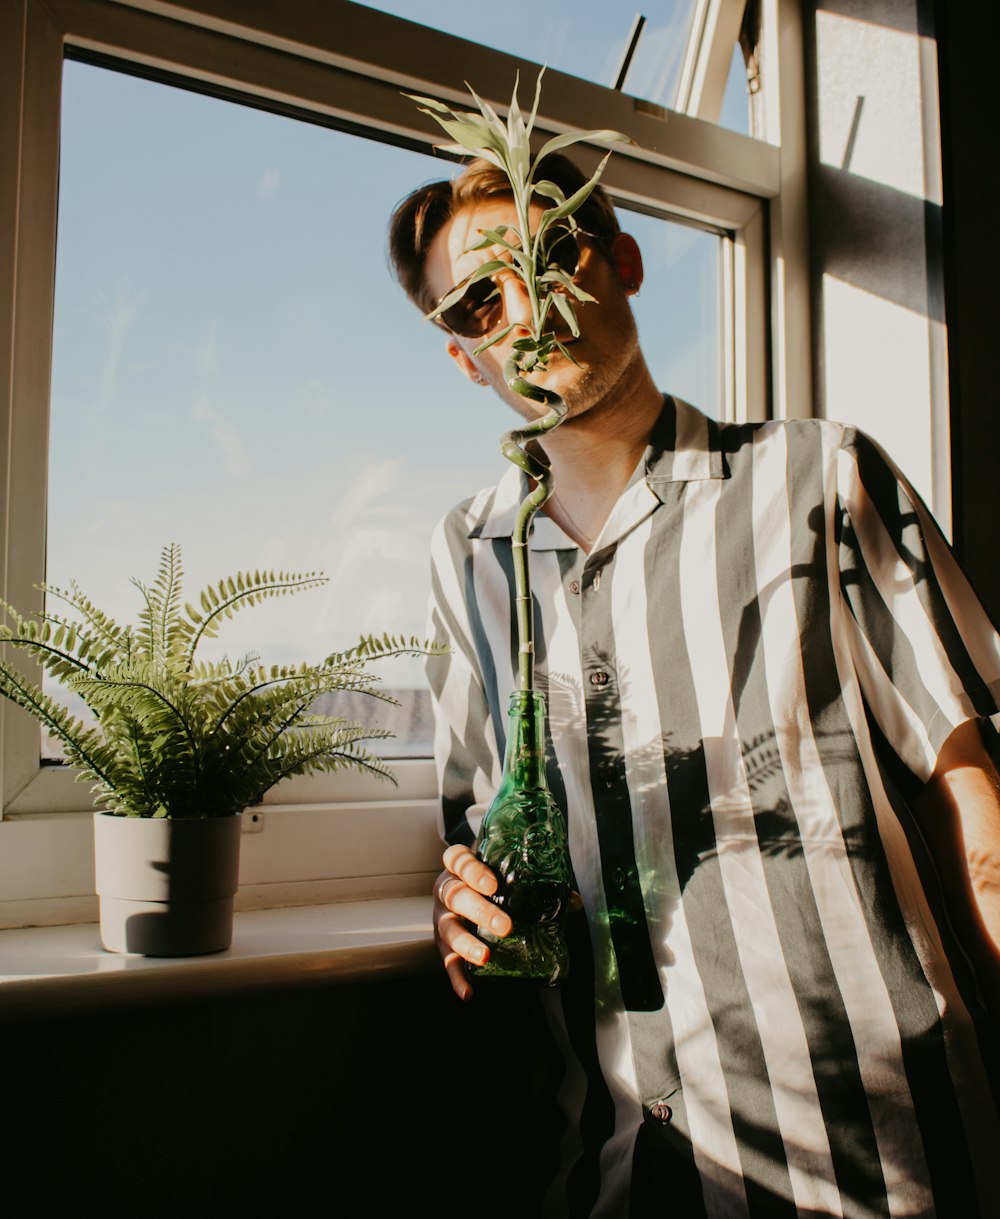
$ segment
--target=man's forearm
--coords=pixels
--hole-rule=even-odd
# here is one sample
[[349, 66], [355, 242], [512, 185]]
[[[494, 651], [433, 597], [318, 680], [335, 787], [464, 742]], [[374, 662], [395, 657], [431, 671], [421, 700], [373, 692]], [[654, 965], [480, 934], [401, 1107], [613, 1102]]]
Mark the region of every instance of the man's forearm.
[[948, 791], [945, 797], [952, 805], [959, 822], [962, 848], [973, 900], [984, 929], [1000, 954], [1000, 787], [995, 770], [984, 750], [984, 760], [979, 766], [963, 765], [951, 771], [944, 780]]
[[955, 730], [941, 751], [936, 769], [917, 803], [917, 813], [942, 879], [949, 914], [965, 948], [976, 965], [989, 1005], [1000, 1016], [1000, 779], [982, 741], [977, 723], [970, 722]]

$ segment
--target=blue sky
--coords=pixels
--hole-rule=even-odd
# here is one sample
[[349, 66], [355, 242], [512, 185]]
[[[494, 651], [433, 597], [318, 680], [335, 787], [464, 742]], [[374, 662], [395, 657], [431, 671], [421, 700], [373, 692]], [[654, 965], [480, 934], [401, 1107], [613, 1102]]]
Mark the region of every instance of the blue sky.
[[638, 9], [598, 0], [506, 0], [501, 14], [496, 5], [466, 0], [373, 0], [370, 7], [437, 28], [608, 86], [613, 86], [638, 11], [645, 15], [646, 22], [625, 82], [625, 91], [669, 106], [673, 102], [694, 0], [650, 0]]
[[[496, 5], [475, 0], [374, 0], [372, 7], [610, 87], [614, 85], [636, 16], [641, 12], [646, 19], [623, 86], [625, 92], [673, 108], [685, 48], [695, 5], [694, 0], [646, 0], [639, 8], [598, 0], [505, 0], [501, 14]], [[744, 67], [736, 49], [719, 125], [747, 133], [747, 101]]]
[[[60, 585], [76, 577], [95, 600], [127, 618], [137, 611], [128, 576], [152, 578], [161, 545], [178, 540], [185, 551], [189, 593], [240, 568], [325, 569], [329, 588], [235, 619], [218, 648], [235, 654], [256, 646], [274, 661], [315, 658], [354, 641], [362, 630], [424, 633], [428, 537], [433, 524], [451, 505], [504, 472], [497, 441], [510, 422], [505, 406], [463, 380], [446, 359], [439, 330], [424, 324], [390, 279], [385, 260], [385, 223], [394, 204], [415, 185], [451, 171], [434, 158], [70, 61], [65, 70], [50, 463], [48, 579]], [[650, 273], [637, 310], [644, 348], [662, 385], [716, 409], [717, 242], [689, 228], [632, 215], [625, 220], [643, 247]], [[392, 680], [416, 680], [416, 668], [398, 667]]]

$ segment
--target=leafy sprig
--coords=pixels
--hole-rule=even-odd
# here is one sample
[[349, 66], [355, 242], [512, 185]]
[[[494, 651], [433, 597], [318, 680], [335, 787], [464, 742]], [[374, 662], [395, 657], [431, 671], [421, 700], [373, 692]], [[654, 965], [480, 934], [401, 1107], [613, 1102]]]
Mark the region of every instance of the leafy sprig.
[[[574, 301], [594, 301], [551, 257], [554, 245], [567, 231], [575, 236], [579, 229], [575, 214], [597, 186], [611, 153], [607, 153], [590, 179], [569, 197], [552, 181], [537, 176], [546, 156], [583, 141], [630, 142], [627, 137], [613, 130], [599, 129], [566, 133], [549, 138], [532, 157], [531, 143], [541, 92], [544, 69], [538, 75], [532, 109], [526, 118], [518, 103], [518, 79], [515, 85], [506, 121], [468, 86], [479, 113], [456, 110], [435, 99], [408, 94], [455, 142], [440, 147], [447, 152], [483, 157], [505, 172], [509, 182], [517, 219], [516, 225], [482, 231], [481, 239], [470, 250], [500, 247], [510, 259], [488, 259], [441, 300], [427, 318], [437, 317], [457, 301], [470, 286], [501, 271], [513, 271], [523, 283], [532, 308], [530, 334], [516, 343], [515, 361], [519, 374], [544, 368], [555, 350], [572, 360], [572, 353], [559, 341], [549, 324], [553, 309], [562, 317], [575, 338], [579, 333]], [[477, 354], [508, 336], [513, 327], [507, 326], [491, 336], [475, 350]], [[540, 202], [544, 209], [532, 229], [531, 208]]]

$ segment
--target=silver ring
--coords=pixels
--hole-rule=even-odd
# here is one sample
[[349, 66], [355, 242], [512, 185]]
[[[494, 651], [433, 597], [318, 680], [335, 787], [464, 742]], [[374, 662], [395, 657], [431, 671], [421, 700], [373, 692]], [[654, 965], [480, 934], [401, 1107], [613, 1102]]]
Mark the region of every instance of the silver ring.
[[448, 885], [452, 882], [462, 883], [459, 878], [453, 875], [448, 875], [439, 883], [437, 896], [440, 903], [447, 907], [447, 903], [445, 897]]

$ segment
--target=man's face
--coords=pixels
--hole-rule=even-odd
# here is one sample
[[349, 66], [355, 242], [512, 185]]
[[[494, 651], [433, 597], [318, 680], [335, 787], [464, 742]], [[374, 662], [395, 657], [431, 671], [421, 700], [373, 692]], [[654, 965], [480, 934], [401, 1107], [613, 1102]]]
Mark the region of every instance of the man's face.
[[[579, 363], [574, 364], [557, 352], [551, 357], [547, 371], [531, 373], [531, 380], [562, 395], [569, 417], [582, 414], [612, 394], [641, 359], [635, 325], [625, 291], [626, 284], [634, 291], [641, 280], [641, 261], [633, 240], [622, 234], [609, 260], [589, 238], [581, 238], [581, 258], [576, 282], [596, 299], [595, 303], [574, 302], [581, 332], [578, 339], [563, 334], [563, 324], [556, 329]], [[462, 211], [443, 227], [431, 246], [425, 268], [430, 295], [437, 301], [482, 263], [505, 253], [499, 248], [471, 250], [481, 239], [481, 231], [502, 225], [517, 226], [514, 204], [501, 198]], [[470, 380], [487, 383], [517, 411], [530, 419], [545, 411], [507, 388], [501, 371], [515, 341], [530, 329], [530, 304], [522, 282], [511, 272], [496, 276], [503, 308], [496, 330], [514, 323], [514, 329], [502, 340], [478, 355], [472, 354], [484, 339], [450, 335], [447, 351]], [[536, 223], [543, 209], [533, 208], [532, 217]], [[550, 312], [549, 325], [554, 325], [554, 311]]]

